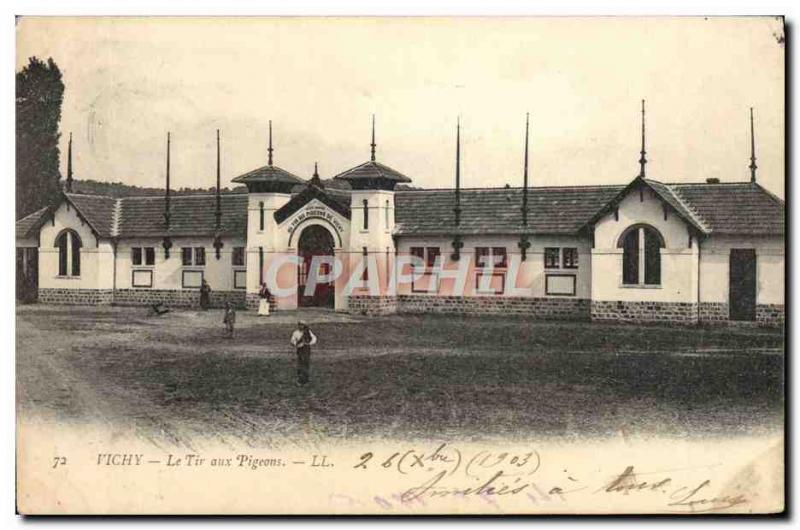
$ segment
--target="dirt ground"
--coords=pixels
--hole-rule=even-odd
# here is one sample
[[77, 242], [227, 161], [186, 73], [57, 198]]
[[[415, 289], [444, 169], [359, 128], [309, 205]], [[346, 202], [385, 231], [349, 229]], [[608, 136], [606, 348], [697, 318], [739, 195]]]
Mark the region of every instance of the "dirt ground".
[[483, 318], [432, 316], [357, 317], [318, 311], [301, 313], [321, 340], [312, 353], [312, 385], [298, 389], [294, 383], [295, 355], [288, 340], [298, 313], [280, 313], [266, 318], [239, 311], [235, 339], [224, 338], [221, 311], [179, 311], [155, 318], [143, 308], [30, 306], [18, 306], [16, 324], [18, 414], [45, 421], [95, 423], [131, 430], [157, 444], [163, 441], [188, 446], [199, 436], [264, 446], [289, 438], [308, 440], [373, 436], [405, 438], [453, 436], [473, 440], [489, 437], [556, 436], [560, 438], [655, 434], [668, 436], [727, 435], [780, 430], [783, 422], [783, 335], [779, 331], [754, 328], [681, 328], [533, 321], [522, 318]]

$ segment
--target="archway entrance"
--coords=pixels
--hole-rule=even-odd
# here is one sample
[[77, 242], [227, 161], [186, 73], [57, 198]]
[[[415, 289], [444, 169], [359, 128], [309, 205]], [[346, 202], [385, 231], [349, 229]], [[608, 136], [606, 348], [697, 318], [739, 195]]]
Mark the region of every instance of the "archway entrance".
[[[312, 278], [324, 278], [329, 276], [332, 268], [332, 260], [334, 252], [334, 240], [329, 231], [321, 225], [311, 225], [303, 229], [298, 241], [298, 254], [301, 260], [298, 270], [298, 307], [334, 307], [335, 291], [334, 281], [324, 283], [316, 281], [312, 292], [306, 294], [306, 286]], [[316, 271], [312, 270], [312, 262], [315, 256], [330, 256], [329, 260], [321, 260], [317, 257]]]

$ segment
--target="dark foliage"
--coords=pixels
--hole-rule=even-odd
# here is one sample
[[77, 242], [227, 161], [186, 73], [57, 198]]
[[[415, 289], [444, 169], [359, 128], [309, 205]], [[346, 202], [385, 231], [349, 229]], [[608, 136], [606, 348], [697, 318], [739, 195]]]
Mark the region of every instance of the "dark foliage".
[[60, 192], [59, 181], [61, 177], [59, 170], [59, 125], [64, 89], [61, 72], [51, 57], [46, 63], [35, 57], [31, 57], [27, 66], [16, 74], [16, 218], [18, 219], [54, 201]]

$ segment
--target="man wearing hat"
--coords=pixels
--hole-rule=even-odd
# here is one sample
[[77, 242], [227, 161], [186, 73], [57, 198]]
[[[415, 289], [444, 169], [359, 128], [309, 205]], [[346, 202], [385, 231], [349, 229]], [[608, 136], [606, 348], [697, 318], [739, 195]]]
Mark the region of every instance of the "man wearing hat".
[[296, 349], [298, 363], [297, 366], [297, 385], [301, 386], [309, 383], [311, 346], [317, 343], [316, 337], [304, 321], [299, 321], [297, 327], [291, 337], [290, 342]]

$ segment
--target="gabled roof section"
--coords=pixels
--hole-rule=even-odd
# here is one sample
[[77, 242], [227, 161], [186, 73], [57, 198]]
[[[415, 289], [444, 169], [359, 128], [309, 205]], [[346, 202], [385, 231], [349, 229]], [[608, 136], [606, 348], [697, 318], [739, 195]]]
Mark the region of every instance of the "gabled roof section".
[[339, 190], [326, 190], [314, 185], [308, 185], [306, 188], [296, 195], [288, 202], [274, 213], [274, 218], [278, 224], [280, 224], [308, 203], [315, 199], [318, 200], [347, 219], [351, 219], [350, 202], [350, 194]]
[[[137, 236], [142, 237], [181, 236], [212, 236], [216, 234], [216, 223], [215, 212], [216, 198], [214, 194], [198, 194], [196, 195], [173, 195], [170, 199], [170, 228], [167, 232], [164, 217], [165, 197], [152, 196], [144, 197], [128, 197], [121, 199], [121, 208], [117, 222], [119, 237]], [[247, 226], [247, 211], [248, 195], [240, 193], [224, 193], [220, 195], [221, 215], [221, 234], [227, 236], [246, 236]]]
[[410, 183], [412, 180], [398, 171], [377, 161], [371, 160], [341, 173], [333, 177], [335, 179], [354, 181], [365, 180], [372, 181], [381, 179], [397, 183]]
[[521, 215], [522, 197], [522, 188], [500, 188], [462, 189], [460, 193], [461, 219], [459, 229], [455, 229], [453, 212], [455, 193], [453, 189], [397, 191], [395, 197], [395, 232], [399, 235], [498, 234], [577, 234], [594, 213], [616, 195], [624, 187], [619, 185], [599, 186], [537, 187], [528, 189], [528, 226], [523, 228]]
[[660, 200], [674, 211], [686, 222], [699, 232], [706, 234], [711, 230], [705, 225], [700, 217], [696, 215], [688, 205], [682, 200], [666, 185], [657, 181], [640, 177], [637, 177], [623, 188], [610, 200], [604, 205], [588, 220], [587, 225], [591, 225], [595, 223], [610, 212], [620, 204], [629, 194], [640, 186], [646, 187], [653, 191]]
[[79, 215], [91, 228], [96, 235], [100, 237], [109, 238], [115, 236], [114, 229], [114, 212], [117, 199], [109, 196], [65, 193], [64, 196], [68, 202], [74, 206]]
[[47, 221], [53, 209], [49, 207], [44, 207], [16, 221], [15, 232], [15, 237], [19, 239], [23, 239], [35, 236], [37, 230]]

